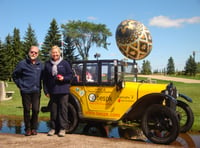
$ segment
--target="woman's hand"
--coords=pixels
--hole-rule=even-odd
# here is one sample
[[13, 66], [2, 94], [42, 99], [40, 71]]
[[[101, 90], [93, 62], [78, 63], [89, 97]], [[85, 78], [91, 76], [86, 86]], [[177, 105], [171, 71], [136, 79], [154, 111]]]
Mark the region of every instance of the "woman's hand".
[[49, 94], [45, 94], [47, 98], [48, 97], [49, 99], [50, 95]]
[[57, 80], [62, 81], [64, 80], [64, 77], [62, 75], [58, 74], [57, 76]]

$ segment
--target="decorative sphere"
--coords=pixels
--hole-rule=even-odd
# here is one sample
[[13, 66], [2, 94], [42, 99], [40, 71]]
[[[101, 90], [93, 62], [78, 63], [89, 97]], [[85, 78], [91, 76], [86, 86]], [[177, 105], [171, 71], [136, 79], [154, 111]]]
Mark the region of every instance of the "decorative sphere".
[[122, 21], [118, 26], [116, 32], [116, 39], [117, 45], [122, 54], [128, 58], [131, 59], [139, 60], [144, 58], [150, 54], [152, 47], [152, 39], [149, 30], [141, 23], [137, 21], [133, 20], [124, 20], [126, 21]]

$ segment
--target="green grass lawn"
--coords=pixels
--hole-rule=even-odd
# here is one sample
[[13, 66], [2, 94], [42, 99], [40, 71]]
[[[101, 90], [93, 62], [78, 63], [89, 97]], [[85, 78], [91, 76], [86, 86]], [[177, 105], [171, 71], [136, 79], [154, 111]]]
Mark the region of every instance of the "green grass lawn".
[[[8, 82], [8, 87], [6, 89], [7, 91], [11, 90], [9, 91], [14, 91], [15, 93], [13, 94], [13, 98], [11, 100], [5, 101], [0, 101], [0, 115], [11, 116], [22, 116], [23, 114], [22, 100], [20, 95], [20, 91], [19, 90], [13, 82]], [[49, 98], [46, 97], [42, 91], [40, 106], [46, 106], [48, 104]], [[41, 117], [49, 117], [49, 113], [44, 113], [40, 112], [39, 115]]]
[[[188, 96], [193, 99], [193, 102], [191, 103], [186, 101], [182, 99], [182, 101], [186, 102], [192, 109], [194, 114], [194, 122], [193, 126], [191, 130], [194, 131], [199, 131], [200, 127], [200, 108], [199, 110], [200, 104], [200, 94], [199, 87], [200, 89], [200, 84], [190, 84], [178, 82], [174, 82], [174, 84], [177, 88], [179, 92]], [[8, 82], [8, 87], [5, 89], [13, 91], [15, 91], [14, 95], [13, 93], [13, 99], [6, 101], [1, 101], [0, 104], [0, 115], [11, 116], [15, 116], [22, 117], [23, 115], [23, 110], [22, 106], [21, 97], [18, 89], [14, 83], [10, 82]], [[45, 106], [48, 104], [49, 98], [46, 97], [42, 91], [41, 102], [40, 106]], [[42, 118], [49, 118], [49, 113], [44, 113], [40, 112], [39, 117]], [[157, 83], [169, 83], [169, 81], [157, 80]], [[142, 79], [147, 79], [145, 78], [139, 78]]]

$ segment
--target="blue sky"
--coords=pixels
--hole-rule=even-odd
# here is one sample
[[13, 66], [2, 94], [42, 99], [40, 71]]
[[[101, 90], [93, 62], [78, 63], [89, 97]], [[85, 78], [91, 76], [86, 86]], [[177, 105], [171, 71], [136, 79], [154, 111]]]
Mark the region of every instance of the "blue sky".
[[109, 28], [113, 35], [107, 39], [111, 44], [108, 48], [108, 50], [94, 46], [90, 49], [90, 55], [89, 59], [94, 59], [94, 54], [97, 52], [101, 54], [101, 59], [123, 59], [125, 58], [118, 49], [115, 39], [115, 32], [117, 27], [123, 20], [130, 19], [136, 20], [144, 24], [150, 30], [153, 41], [153, 47], [151, 53], [144, 59], [136, 61], [141, 68], [143, 60], [149, 60], [154, 71], [156, 69], [160, 70], [166, 67], [170, 56], [174, 59], [175, 68], [179, 70], [183, 70], [186, 62], [190, 55], [192, 55], [193, 51], [196, 51], [196, 61], [200, 63], [200, 0], [121, 0], [0, 0], [0, 40], [4, 41], [8, 34], [13, 35], [13, 31], [15, 27], [20, 30], [20, 32], [22, 41], [29, 24], [34, 28], [39, 44], [43, 42], [52, 20], [54, 17], [59, 25], [67, 23], [70, 20], [76, 20], [89, 21], [89, 22], [105, 24]]

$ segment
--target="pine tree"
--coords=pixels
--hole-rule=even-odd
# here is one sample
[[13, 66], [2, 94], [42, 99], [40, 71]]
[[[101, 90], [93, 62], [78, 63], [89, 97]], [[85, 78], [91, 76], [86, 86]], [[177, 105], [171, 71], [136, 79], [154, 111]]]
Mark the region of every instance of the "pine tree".
[[35, 32], [32, 28], [30, 24], [29, 25], [26, 32], [25, 33], [24, 41], [23, 46], [24, 51], [23, 56], [24, 57], [27, 55], [29, 50], [32, 45], [38, 46], [38, 42], [36, 37]]
[[15, 50], [13, 48], [13, 37], [8, 34], [8, 35], [5, 40], [5, 43], [3, 47], [3, 54], [5, 58], [3, 60], [4, 67], [3, 71], [0, 72], [3, 73], [3, 76], [5, 80], [11, 80], [11, 76], [14, 66], [14, 64], [15, 66], [17, 62], [16, 61], [18, 54], [15, 55], [15, 51], [14, 53]]
[[197, 73], [200, 73], [200, 62], [197, 62]]
[[46, 36], [45, 35], [45, 40], [42, 45], [42, 48], [40, 56], [42, 61], [45, 61], [49, 59], [49, 52], [52, 46], [56, 45], [60, 47], [61, 47], [61, 35], [59, 29], [59, 28], [55, 19], [54, 18], [50, 24], [50, 27]]
[[5, 80], [7, 79], [5, 66], [6, 64], [6, 58], [7, 56], [5, 54], [5, 48], [2, 46], [4, 46], [1, 40], [0, 41], [0, 80], [6, 81]]
[[78, 55], [75, 55], [75, 49], [76, 49], [70, 37], [65, 37], [64, 42], [63, 44], [62, 42], [63, 46], [63, 58], [66, 60], [72, 62], [70, 61], [75, 61], [79, 59]]
[[168, 60], [167, 69], [167, 74], [171, 75], [169, 74], [175, 74], [175, 70], [174, 61], [172, 57], [171, 56]]
[[194, 56], [193, 58], [190, 54], [190, 56], [186, 63], [185, 68], [185, 75], [195, 76], [197, 72], [197, 63], [195, 61]]
[[151, 70], [151, 66], [149, 61], [147, 60], [145, 61], [144, 59], [143, 61], [141, 73], [147, 75], [152, 73]]
[[12, 67], [13, 65], [12, 69], [15, 67], [18, 62], [24, 58], [23, 56], [23, 52], [22, 43], [20, 37], [20, 33], [19, 29], [15, 28], [14, 29], [13, 34], [12, 47], [13, 51], [11, 51], [12, 56], [14, 56], [14, 58], [12, 60]]

